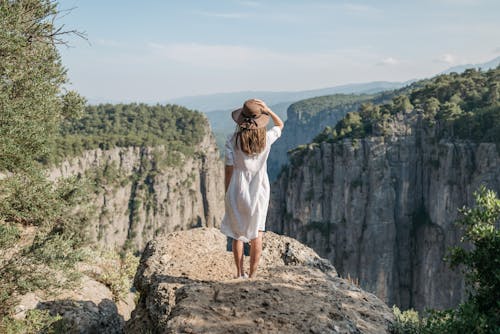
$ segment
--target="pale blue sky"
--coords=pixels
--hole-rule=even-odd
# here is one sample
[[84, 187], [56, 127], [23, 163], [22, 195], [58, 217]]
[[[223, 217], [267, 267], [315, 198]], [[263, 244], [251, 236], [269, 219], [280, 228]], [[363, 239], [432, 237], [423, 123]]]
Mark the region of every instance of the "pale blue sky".
[[314, 89], [344, 84], [379, 80], [400, 81], [431, 76], [451, 66], [466, 63], [481, 63], [500, 55], [500, 0], [404, 0], [396, 1], [256, 0], [166, 1], [154, 0], [60, 0], [60, 9], [76, 8], [58, 22], [87, 33], [89, 43], [71, 37], [71, 48], [60, 48], [73, 87], [91, 100], [157, 102], [180, 96], [249, 90], [270, 90], [274, 91]]

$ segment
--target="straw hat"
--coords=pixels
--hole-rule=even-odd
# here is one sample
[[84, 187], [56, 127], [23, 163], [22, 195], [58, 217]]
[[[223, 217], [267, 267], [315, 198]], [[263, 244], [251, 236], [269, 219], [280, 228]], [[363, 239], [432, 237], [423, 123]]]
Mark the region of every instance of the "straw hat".
[[255, 99], [250, 99], [244, 102], [243, 107], [242, 107], [233, 111], [231, 115], [233, 119], [240, 127], [248, 129], [254, 129], [266, 127], [266, 126], [270, 119], [269, 115], [265, 110], [261, 102]]

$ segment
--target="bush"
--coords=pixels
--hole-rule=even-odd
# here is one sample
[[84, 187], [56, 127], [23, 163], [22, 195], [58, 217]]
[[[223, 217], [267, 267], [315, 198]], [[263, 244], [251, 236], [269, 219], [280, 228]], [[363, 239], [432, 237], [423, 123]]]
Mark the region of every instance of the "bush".
[[93, 278], [107, 286], [112, 291], [115, 302], [126, 299], [127, 295], [131, 290], [133, 284], [133, 280], [139, 263], [139, 258], [129, 251], [120, 255], [114, 251], [108, 251], [100, 254], [98, 258], [103, 259], [102, 272], [97, 273], [95, 272], [90, 274]]
[[24, 334], [39, 333], [48, 334], [67, 333], [66, 329], [66, 324], [62, 317], [58, 315], [54, 316], [51, 316], [48, 310], [35, 310], [37, 309], [27, 311], [25, 319], [18, 320], [11, 318], [4, 318], [0, 323], [0, 332], [7, 334]]
[[[0, 251], [2, 252], [20, 237], [20, 233], [16, 229], [15, 224], [31, 225], [36, 227], [36, 233], [32, 242], [27, 244], [25, 248], [21, 248], [8, 259], [4, 259], [0, 267], [0, 317], [9, 315], [12, 307], [15, 303], [15, 296], [20, 294], [39, 289], [46, 290], [63, 285], [67, 285], [78, 277], [74, 265], [85, 257], [81, 248], [86, 244], [87, 239], [86, 228], [88, 220], [88, 212], [83, 203], [89, 203], [86, 199], [85, 184], [77, 178], [72, 178], [55, 183], [50, 182], [39, 172], [15, 174], [5, 179], [0, 180], [0, 193], [2, 197], [0, 204]], [[76, 208], [76, 203], [80, 203], [80, 208]]]
[[20, 236], [20, 232], [18, 228], [14, 225], [0, 221], [0, 249], [9, 247], [13, 244], [18, 240]]
[[402, 312], [397, 306], [393, 306], [393, 312], [395, 320], [391, 325], [390, 328], [391, 333], [396, 334], [417, 334], [421, 333], [421, 327], [422, 325], [419, 316], [418, 312], [412, 309]]

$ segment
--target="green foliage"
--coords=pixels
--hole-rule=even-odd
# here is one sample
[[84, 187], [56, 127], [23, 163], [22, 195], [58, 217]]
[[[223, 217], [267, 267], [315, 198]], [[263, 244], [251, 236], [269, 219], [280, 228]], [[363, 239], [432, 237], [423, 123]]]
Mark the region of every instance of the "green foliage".
[[465, 266], [466, 279], [471, 293], [469, 301], [474, 304], [477, 310], [492, 319], [496, 318], [497, 323], [500, 324], [500, 231], [499, 227], [500, 221], [500, 201], [494, 192], [482, 186], [475, 194], [476, 208], [464, 208], [460, 210], [463, 217], [458, 223], [464, 231], [462, 242], [473, 244], [473, 248], [469, 249], [457, 247], [452, 250], [449, 258], [453, 268], [461, 265]]
[[340, 137], [347, 137], [358, 138], [363, 137], [365, 132], [360, 113], [354, 112], [349, 112], [338, 124], [338, 128], [337, 135]]
[[[291, 105], [288, 110], [289, 115], [300, 115], [300, 119], [296, 120], [302, 123], [308, 122], [311, 118], [320, 113], [325, 112], [333, 112], [337, 110], [342, 111], [356, 110], [361, 103], [367, 101], [374, 99], [376, 95], [360, 94], [333, 94], [335, 95], [330, 95], [318, 97], [302, 100]], [[342, 115], [346, 114], [344, 111]]]
[[20, 232], [19, 230], [15, 225], [7, 223], [0, 221], [0, 249], [4, 249], [11, 246], [13, 244], [18, 240], [20, 236]]
[[411, 310], [401, 312], [395, 305], [393, 309], [395, 320], [390, 326], [390, 332], [393, 334], [489, 334], [500, 334], [500, 328], [498, 322], [493, 322], [483, 313], [479, 311], [474, 303], [466, 302], [461, 304], [455, 309], [441, 311], [433, 310], [428, 310], [425, 317], [420, 317], [417, 311]]
[[2, 114], [0, 121], [0, 170], [18, 171], [31, 167], [35, 160], [44, 160], [49, 153], [51, 142], [58, 131], [58, 123], [63, 113], [67, 115], [73, 112], [72, 108], [82, 106], [75, 101], [82, 100], [76, 93], [69, 93], [73, 102], [67, 105], [61, 95], [63, 90], [62, 86], [66, 81], [66, 75], [56, 48], [57, 37], [65, 33], [54, 26], [54, 19], [57, 15], [57, 3], [46, 0], [13, 0], [15, 1], [0, 1], [0, 109]]
[[453, 248], [448, 259], [453, 267], [461, 266], [465, 273], [469, 296], [467, 300], [454, 309], [440, 311], [430, 310], [424, 318], [419, 319], [415, 311], [408, 311], [401, 313], [397, 307], [394, 308], [395, 321], [391, 328], [391, 332], [395, 334], [431, 334], [435, 333], [452, 334], [500, 334], [500, 328], [500, 200], [495, 193], [482, 186], [474, 193], [476, 204], [474, 208], [461, 208], [462, 218], [457, 221], [464, 231], [462, 242], [467, 246]]
[[0, 332], [7, 334], [26, 334], [37, 333], [50, 334], [67, 333], [66, 323], [61, 316], [57, 315], [55, 316], [51, 316], [48, 310], [36, 310], [27, 310], [25, 319], [18, 320], [8, 317], [0, 321]]
[[408, 96], [403, 95], [399, 95], [394, 98], [393, 97], [392, 105], [393, 103], [392, 108], [393, 112], [400, 112], [398, 111], [408, 112], [412, 110], [413, 106], [408, 97]]
[[401, 312], [401, 311], [397, 306], [393, 306], [394, 322], [390, 326], [390, 332], [393, 334], [420, 334], [421, 332], [422, 324], [418, 312], [412, 309]]
[[[437, 137], [469, 139], [481, 142], [500, 142], [500, 68], [483, 72], [469, 69], [462, 74], [455, 74], [441, 75], [429, 80], [418, 82], [396, 92], [391, 102], [377, 105], [376, 100], [367, 101], [360, 106], [358, 110], [347, 114], [334, 128], [328, 127], [313, 140], [317, 143], [324, 142], [335, 142], [344, 138], [362, 138], [366, 136], [383, 136], [391, 134], [390, 123], [401, 122], [401, 115], [415, 110], [430, 127], [435, 127]], [[405, 122], [415, 122], [414, 118]]]
[[94, 278], [108, 287], [112, 291], [115, 302], [126, 299], [127, 295], [131, 290], [133, 281], [139, 262], [139, 258], [130, 251], [126, 252], [120, 256], [116, 251], [108, 251], [100, 254], [99, 258], [105, 261], [102, 272], [96, 273], [93, 274]]
[[[0, 266], [0, 292], [0, 316], [9, 314], [15, 295], [38, 289], [46, 289], [64, 284], [74, 279], [74, 265], [84, 257], [81, 246], [85, 244], [87, 239], [86, 228], [88, 221], [88, 213], [83, 203], [87, 203], [85, 185], [82, 181], [77, 178], [63, 180], [55, 184], [49, 181], [40, 173], [32, 174], [18, 173], [0, 181], [0, 192], [3, 196], [0, 202], [0, 220], [2, 220], [2, 240], [8, 240], [1, 244], [0, 251], [4, 251], [10, 245], [9, 240], [16, 238], [20, 235], [8, 227], [16, 223], [37, 226], [34, 239], [9, 259], [5, 259]], [[54, 270], [62, 270], [62, 274], [56, 275]], [[76, 203], [80, 203], [80, 209], [75, 209]]]
[[55, 221], [66, 214], [66, 210], [72, 207], [85, 192], [83, 182], [76, 177], [63, 180], [56, 184], [54, 184], [50, 181], [40, 172], [33, 171], [32, 173], [18, 173], [4, 179], [0, 180], [0, 193], [2, 196], [0, 203], [0, 219], [12, 222], [40, 226], [47, 222]]
[[[62, 274], [58, 279], [54, 272], [55, 268], [71, 268], [79, 257], [78, 246], [84, 243], [86, 218], [84, 211], [74, 211], [74, 205], [83, 199], [79, 180], [72, 179], [53, 184], [40, 171], [40, 162], [47, 160], [53, 145], [54, 138], [59, 132], [59, 122], [64, 118], [80, 111], [85, 101], [76, 93], [64, 91], [63, 86], [66, 82], [66, 75], [55, 44], [62, 43], [61, 36], [68, 33], [54, 25], [58, 13], [57, 2], [46, 0], [14, 0], [0, 2], [0, 170], [13, 172], [0, 180], [0, 253], [4, 254], [5, 250], [21, 237], [16, 226], [36, 226], [36, 235], [32, 243], [26, 242], [27, 246], [10, 249], [13, 253], [11, 258], [4, 258], [0, 264], [0, 318], [8, 315], [15, 300], [15, 295], [38, 288], [45, 288], [62, 283]], [[36, 313], [32, 313], [34, 318], [27, 320], [36, 323]]]
[[206, 132], [207, 122], [205, 116], [201, 114], [176, 105], [171, 105], [121, 104], [115, 105], [105, 104], [96, 106], [88, 106], [82, 116], [78, 118], [69, 118], [62, 121], [60, 131], [60, 135], [56, 140], [56, 146], [50, 162], [56, 162], [66, 157], [80, 154], [83, 150], [96, 149], [109, 149], [116, 146], [121, 147], [133, 146], [144, 147], [165, 146], [167, 154], [165, 158], [168, 165], [177, 165], [181, 157], [180, 153], [189, 157], [194, 154], [194, 146], [200, 143]]
[[496, 105], [476, 109], [472, 112], [466, 112], [460, 115], [453, 123], [453, 127], [454, 135], [459, 138], [465, 138], [473, 140], [477, 142], [491, 142], [500, 143], [500, 107]]

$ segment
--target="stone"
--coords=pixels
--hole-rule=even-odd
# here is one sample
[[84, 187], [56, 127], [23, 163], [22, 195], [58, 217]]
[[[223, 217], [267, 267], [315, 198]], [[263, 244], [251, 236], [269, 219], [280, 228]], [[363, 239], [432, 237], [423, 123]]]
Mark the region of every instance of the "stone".
[[[233, 254], [227, 249], [228, 240], [219, 230], [211, 228], [197, 228], [160, 236], [148, 243], [143, 254], [134, 284], [141, 297], [126, 326], [126, 333], [180, 333], [189, 328], [194, 333], [253, 333], [257, 330], [268, 333], [308, 333], [312, 327], [317, 333], [336, 333], [388, 333], [388, 326], [393, 320], [392, 311], [376, 296], [358, 289], [354, 294], [350, 288], [355, 288], [351, 283], [338, 277], [334, 267], [311, 250], [294, 239], [266, 231], [263, 242], [263, 252], [257, 278], [251, 279], [233, 279], [234, 271]], [[294, 261], [288, 261], [284, 253], [292, 253]], [[170, 264], [161, 263], [162, 258], [169, 258]], [[249, 264], [249, 258], [245, 257], [245, 269]], [[218, 297], [214, 299], [214, 291], [218, 291]]]

